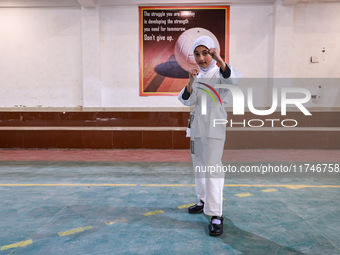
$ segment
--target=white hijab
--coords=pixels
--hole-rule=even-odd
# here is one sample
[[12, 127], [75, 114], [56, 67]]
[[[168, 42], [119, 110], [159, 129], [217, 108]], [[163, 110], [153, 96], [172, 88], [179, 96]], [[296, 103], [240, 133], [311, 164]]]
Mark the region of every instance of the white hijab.
[[[216, 48], [215, 42], [214, 41], [211, 37], [207, 36], [200, 36], [194, 41], [193, 46], [193, 52], [195, 51], [196, 47], [200, 46], [204, 46], [208, 49], [212, 48]], [[212, 60], [211, 64], [207, 67], [205, 68], [201, 68], [199, 65], [198, 67], [200, 71], [203, 75], [213, 68], [215, 68], [217, 63], [217, 61], [213, 59]]]

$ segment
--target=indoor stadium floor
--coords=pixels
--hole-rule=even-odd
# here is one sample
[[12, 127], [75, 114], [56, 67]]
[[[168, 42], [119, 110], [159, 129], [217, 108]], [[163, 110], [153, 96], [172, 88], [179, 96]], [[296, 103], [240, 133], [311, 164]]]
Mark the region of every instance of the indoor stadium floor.
[[223, 164], [236, 172], [226, 172], [224, 194], [224, 234], [218, 237], [209, 237], [208, 230], [209, 218], [203, 214], [193, 215], [187, 213], [187, 207], [197, 202], [189, 150], [0, 150], [0, 192], [1, 200], [0, 215], [1, 221], [0, 254], [183, 254], [340, 254], [340, 175], [339, 171], [340, 157], [340, 150], [226, 150], [223, 157]]

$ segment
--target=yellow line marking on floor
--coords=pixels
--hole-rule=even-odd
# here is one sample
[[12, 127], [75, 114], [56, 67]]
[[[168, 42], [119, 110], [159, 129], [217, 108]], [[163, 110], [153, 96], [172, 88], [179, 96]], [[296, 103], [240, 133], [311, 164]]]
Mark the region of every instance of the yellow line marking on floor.
[[83, 184], [65, 183], [61, 183], [37, 184], [8, 184], [0, 183], [0, 186], [19, 187], [24, 187], [39, 186], [46, 187], [63, 186], [67, 186], [76, 187], [81, 186], [79, 187], [88, 186], [136, 186], [139, 184], [113, 184], [109, 183], [97, 184], [89, 184], [85, 183]]
[[291, 189], [297, 189], [311, 187], [307, 185], [287, 185], [286, 188]]
[[156, 187], [180, 187], [191, 186], [195, 186], [195, 184], [140, 184], [140, 186]]
[[189, 203], [191, 204], [186, 204], [178, 206], [179, 209], [184, 209], [189, 207], [195, 205], [194, 203]]
[[61, 236], [65, 236], [73, 234], [82, 232], [93, 228], [92, 226], [85, 226], [87, 227], [82, 227], [76, 228], [69, 230], [68, 230], [64, 232], [59, 232], [58, 235]]
[[260, 191], [264, 192], [275, 192], [279, 190], [276, 189], [265, 189]]
[[234, 194], [239, 197], [244, 197], [251, 196], [254, 194], [248, 193], [241, 193], [237, 194]]
[[33, 241], [34, 240], [30, 239], [28, 240], [27, 240], [15, 243], [9, 245], [1, 246], [0, 251], [1, 251], [13, 248], [22, 247], [29, 245], [33, 243]]
[[105, 224], [108, 225], [112, 225], [119, 222], [125, 222], [128, 220], [126, 218], [122, 217], [122, 218], [114, 220], [115, 221], [105, 221]]
[[291, 189], [310, 188], [340, 188], [340, 185], [285, 185], [286, 188]]
[[144, 214], [145, 216], [149, 216], [157, 214], [164, 213], [164, 211], [160, 210], [155, 211], [149, 212]]

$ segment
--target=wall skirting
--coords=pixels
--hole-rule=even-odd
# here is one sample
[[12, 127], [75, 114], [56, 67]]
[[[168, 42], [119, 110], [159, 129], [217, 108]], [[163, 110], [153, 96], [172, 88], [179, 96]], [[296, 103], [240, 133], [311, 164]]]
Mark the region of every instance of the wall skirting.
[[[189, 138], [184, 137], [189, 116], [189, 112], [168, 112], [0, 112], [0, 148], [18, 148], [22, 149], [35, 148], [100, 149], [188, 149], [190, 145]], [[228, 121], [232, 120], [236, 124], [232, 127], [227, 125], [227, 136], [225, 149], [340, 149], [340, 112], [315, 112], [310, 116], [305, 116], [299, 112], [289, 112], [286, 117], [276, 113], [269, 116], [255, 116], [249, 112], [242, 116], [228, 115]], [[293, 128], [282, 127], [280, 123], [284, 119], [292, 119], [298, 121], [298, 126]], [[254, 126], [262, 122], [264, 123], [263, 127], [249, 127], [249, 120], [253, 120], [250, 124]], [[274, 118], [275, 122], [267, 121]]]

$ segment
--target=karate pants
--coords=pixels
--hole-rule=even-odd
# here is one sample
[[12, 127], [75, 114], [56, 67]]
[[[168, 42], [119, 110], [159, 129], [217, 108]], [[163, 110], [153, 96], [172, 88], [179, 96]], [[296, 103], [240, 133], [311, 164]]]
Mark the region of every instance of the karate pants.
[[[211, 170], [217, 167], [215, 166], [220, 166], [222, 170], [223, 170], [222, 159], [225, 139], [219, 139], [209, 138], [203, 139], [199, 138], [195, 138], [191, 143], [191, 153], [193, 164], [196, 188], [196, 192], [198, 199], [204, 201], [204, 214], [211, 216], [222, 216], [223, 193], [224, 181], [224, 177], [225, 175], [223, 171], [213, 172], [208, 172], [209, 166]], [[197, 171], [200, 169], [202, 171]]]

